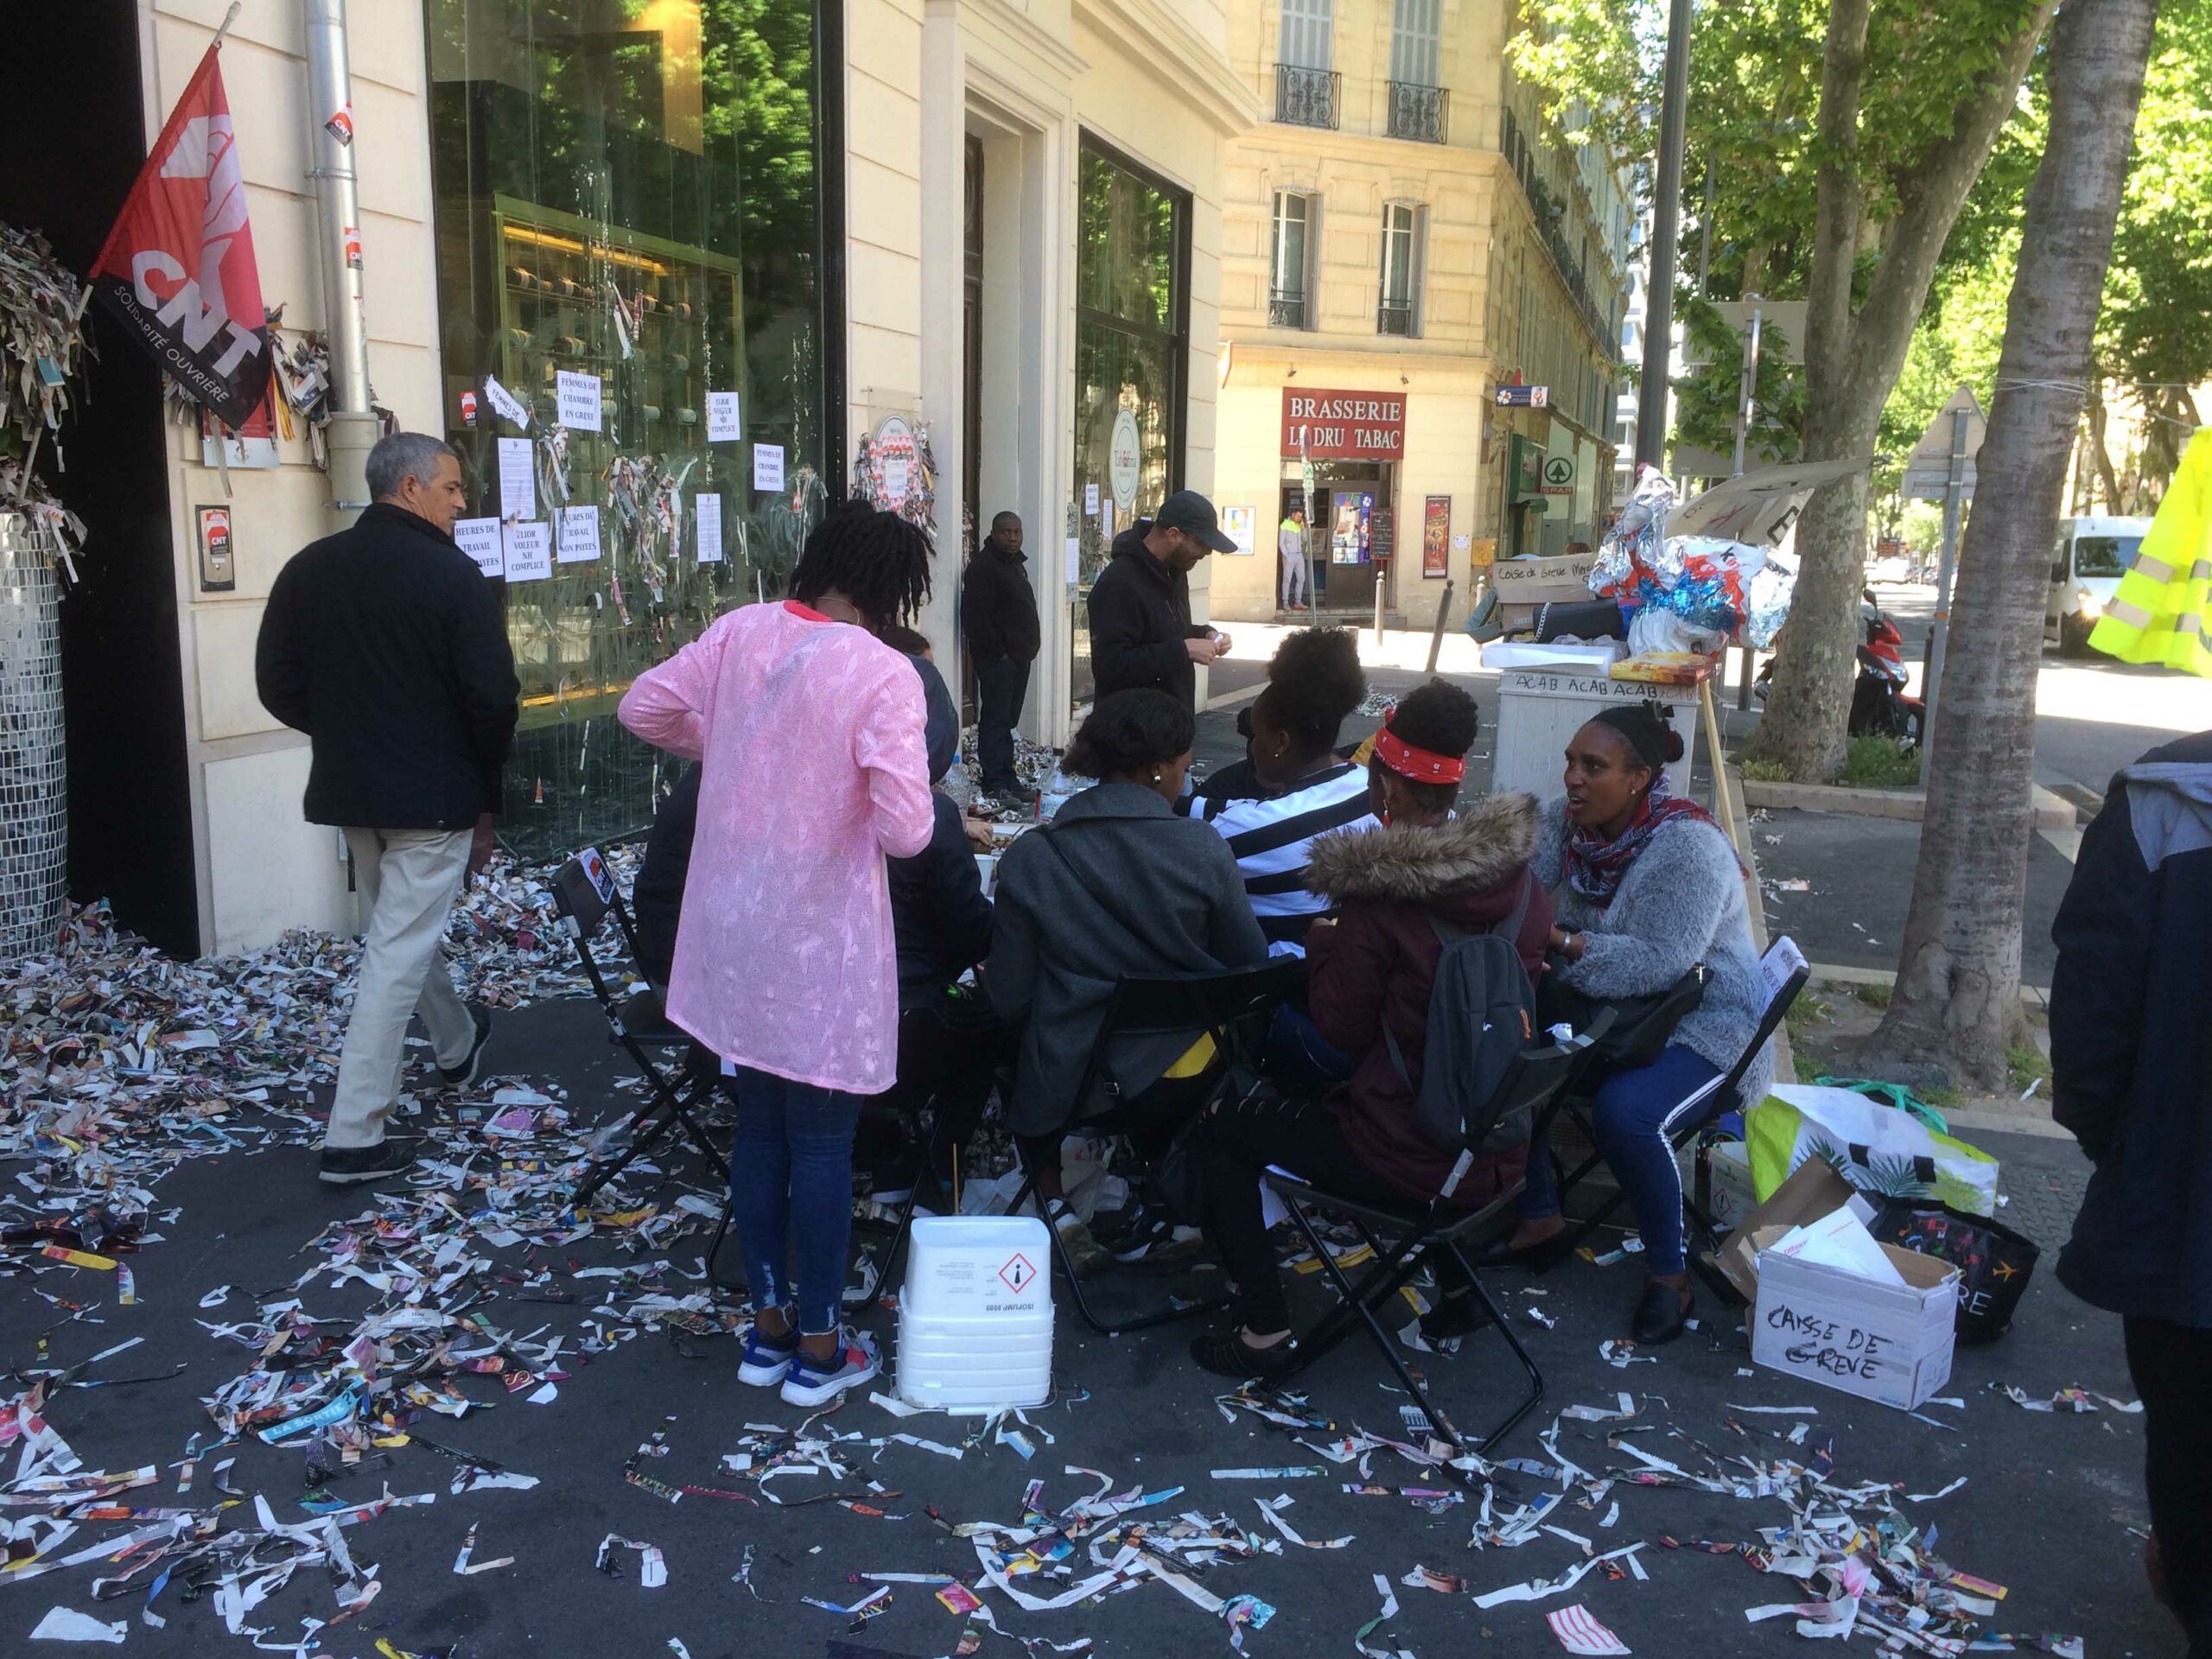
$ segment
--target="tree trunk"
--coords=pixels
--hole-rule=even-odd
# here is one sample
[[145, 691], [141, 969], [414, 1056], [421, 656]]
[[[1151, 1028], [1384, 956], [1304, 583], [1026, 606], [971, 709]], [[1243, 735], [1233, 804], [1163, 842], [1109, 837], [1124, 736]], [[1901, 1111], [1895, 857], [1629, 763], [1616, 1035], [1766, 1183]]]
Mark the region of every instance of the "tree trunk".
[[[2006, 119], [2056, 0], [2038, 0], [1993, 67], [1956, 111], [1950, 136], [1898, 177], [1899, 212], [1890, 223], [1863, 306], [1852, 311], [1866, 194], [1855, 157], [1870, 0], [1834, 0], [1824, 50], [1818, 153], [1821, 158], [1807, 327], [1806, 461], [1840, 460], [1872, 454], [1883, 408], [1901, 370], [1944, 243]], [[1777, 647], [1770, 696], [1751, 752], [1781, 766], [1795, 782], [1828, 782], [1843, 761], [1859, 629], [1868, 479], [1865, 474], [1815, 493], [1797, 523], [1796, 547], [1802, 563], [1785, 641]]]
[[1870, 1046], [1869, 1058], [1910, 1065], [1942, 1065], [1960, 1084], [1984, 1090], [2005, 1086], [2007, 1046], [2021, 1026], [2018, 987], [2035, 730], [2034, 707], [2047, 575], [2069, 451], [2091, 374], [2093, 340], [2155, 23], [2158, 0], [2070, 0], [2058, 16], [2050, 52], [2049, 143], [2025, 204], [2021, 248], [1986, 436], [1978, 455], [1978, 502], [1964, 541], [1918, 860], [1893, 1001]]

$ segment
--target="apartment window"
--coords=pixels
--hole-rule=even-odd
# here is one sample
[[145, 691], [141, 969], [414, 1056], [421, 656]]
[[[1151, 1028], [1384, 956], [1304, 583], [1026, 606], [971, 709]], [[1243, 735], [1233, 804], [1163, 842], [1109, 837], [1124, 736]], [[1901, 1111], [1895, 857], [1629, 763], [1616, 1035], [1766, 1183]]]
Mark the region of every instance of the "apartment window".
[[1291, 192], [1277, 192], [1274, 198], [1268, 321], [1270, 327], [1306, 329], [1313, 326], [1309, 301], [1311, 259], [1315, 243], [1318, 202], [1309, 195]]
[[1391, 203], [1384, 207], [1378, 334], [1411, 337], [1418, 333], [1418, 303], [1423, 209], [1413, 204]]
[[1338, 93], [1341, 78], [1332, 71], [1333, 0], [1281, 0], [1277, 70], [1277, 120], [1288, 124], [1332, 129], [1338, 125]]
[[1441, 0], [1395, 0], [1387, 111], [1387, 130], [1390, 137], [1433, 143], [1446, 142], [1449, 96], [1440, 84]]

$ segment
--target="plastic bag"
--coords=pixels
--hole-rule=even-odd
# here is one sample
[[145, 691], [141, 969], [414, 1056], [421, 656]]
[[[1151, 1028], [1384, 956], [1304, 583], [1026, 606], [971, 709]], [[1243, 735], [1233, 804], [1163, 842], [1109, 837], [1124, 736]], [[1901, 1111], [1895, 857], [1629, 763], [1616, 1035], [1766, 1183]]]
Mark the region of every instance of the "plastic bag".
[[1726, 646], [1727, 631], [1698, 626], [1671, 609], [1651, 607], [1638, 611], [1630, 620], [1627, 637], [1631, 656], [1641, 658], [1655, 655], [1709, 654]]
[[1999, 1166], [1995, 1158], [1952, 1136], [1935, 1132], [1911, 1116], [1847, 1089], [1782, 1084], [1745, 1116], [1746, 1138], [1755, 1190], [1762, 1203], [1808, 1158], [1818, 1156], [1831, 1165], [1853, 1185], [1877, 1197], [1935, 1200], [1967, 1214], [1987, 1217], [1994, 1212]]
[[1789, 613], [1798, 570], [1798, 562], [1795, 555], [1770, 548], [1758, 573], [1752, 577], [1746, 592], [1747, 610], [1745, 624], [1746, 642], [1760, 651], [1770, 648]]

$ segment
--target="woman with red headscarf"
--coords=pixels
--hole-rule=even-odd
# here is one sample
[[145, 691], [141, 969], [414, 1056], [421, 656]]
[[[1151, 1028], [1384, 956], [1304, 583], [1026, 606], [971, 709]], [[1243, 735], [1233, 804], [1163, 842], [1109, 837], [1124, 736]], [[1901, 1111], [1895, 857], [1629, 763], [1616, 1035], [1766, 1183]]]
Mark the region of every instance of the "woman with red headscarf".
[[[1259, 1177], [1271, 1164], [1353, 1199], [1429, 1202], [1441, 1188], [1455, 1156], [1427, 1139], [1414, 1120], [1426, 1047], [1430, 995], [1443, 946], [1432, 918], [1459, 932], [1483, 932], [1526, 906], [1514, 944], [1532, 980], [1542, 969], [1553, 907], [1528, 868], [1537, 841], [1538, 804], [1520, 793], [1478, 798], [1462, 814], [1453, 810], [1478, 728], [1475, 703], [1465, 692], [1439, 678], [1404, 697], [1376, 738], [1369, 772], [1370, 805], [1380, 827], [1338, 832], [1311, 842], [1307, 879], [1338, 913], [1314, 920], [1306, 934], [1309, 1012], [1323, 1039], [1356, 1058], [1351, 1082], [1318, 1100], [1257, 1095], [1216, 1103], [1204, 1127], [1205, 1222], [1236, 1287], [1241, 1304], [1229, 1325], [1196, 1338], [1192, 1355], [1205, 1369], [1230, 1376], [1266, 1376], [1282, 1368], [1292, 1351], [1287, 1309], [1262, 1218]], [[1525, 1148], [1478, 1159], [1454, 1193], [1470, 1209], [1489, 1201], [1521, 1173]]]

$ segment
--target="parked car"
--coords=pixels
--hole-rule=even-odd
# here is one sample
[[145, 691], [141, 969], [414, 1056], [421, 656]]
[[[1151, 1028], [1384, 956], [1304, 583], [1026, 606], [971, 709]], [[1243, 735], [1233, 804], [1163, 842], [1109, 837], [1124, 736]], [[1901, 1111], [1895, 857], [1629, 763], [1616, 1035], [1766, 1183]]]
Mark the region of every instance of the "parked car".
[[2056, 646], [2063, 656], [2075, 657], [2087, 652], [2088, 636], [2137, 555], [2152, 521], [2146, 518], [2098, 516], [2061, 519], [2051, 568], [2044, 626], [2044, 644]]

